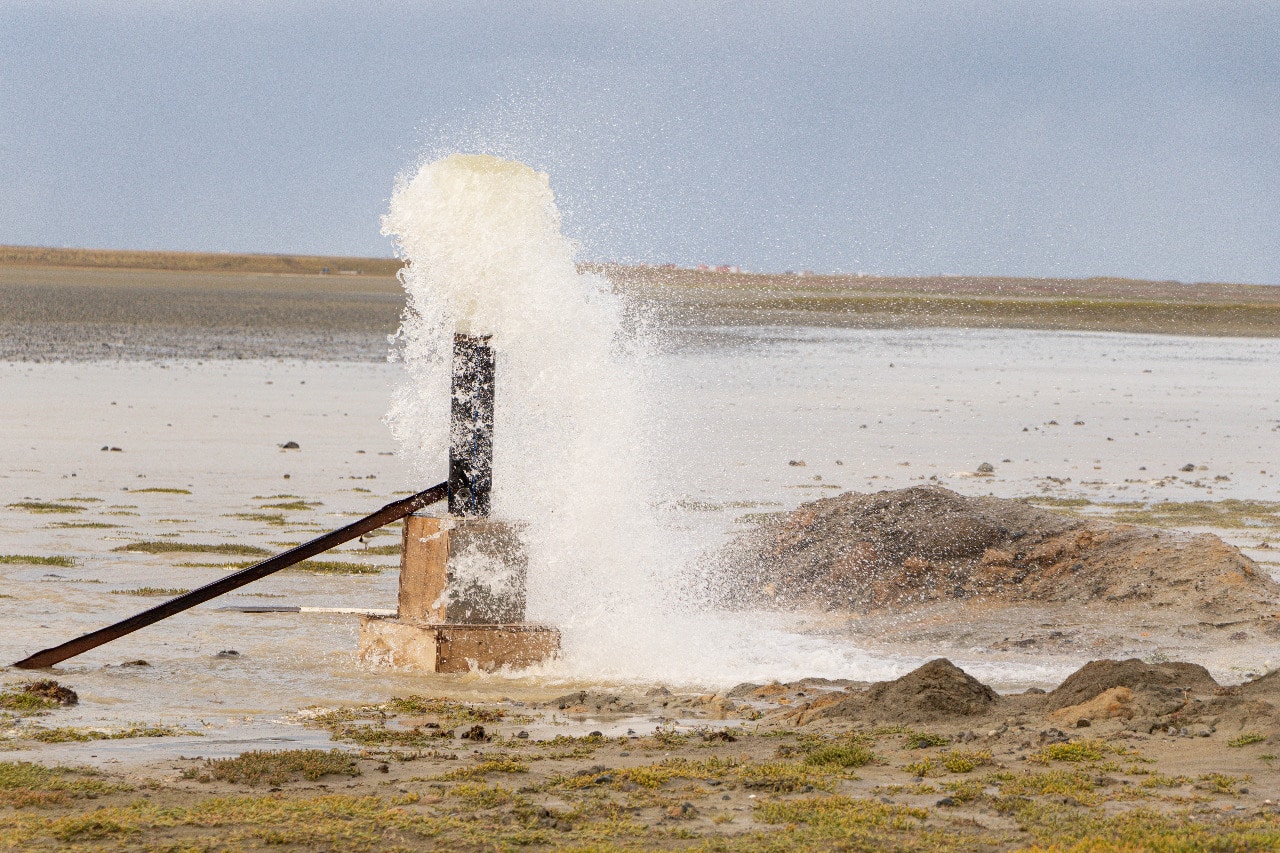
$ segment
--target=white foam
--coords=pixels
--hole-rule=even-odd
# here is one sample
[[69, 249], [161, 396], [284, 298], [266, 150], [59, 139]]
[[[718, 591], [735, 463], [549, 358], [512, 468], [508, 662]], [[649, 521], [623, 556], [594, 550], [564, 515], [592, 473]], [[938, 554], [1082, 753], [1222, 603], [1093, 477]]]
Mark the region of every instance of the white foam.
[[528, 618], [556, 623], [565, 634], [562, 667], [596, 669], [604, 660], [615, 673], [656, 674], [654, 641], [669, 634], [663, 619], [673, 609], [682, 560], [654, 521], [646, 461], [649, 444], [638, 379], [637, 339], [623, 328], [621, 305], [603, 278], [576, 271], [573, 244], [559, 232], [560, 219], [547, 176], [519, 163], [481, 155], [455, 155], [425, 165], [397, 187], [382, 226], [409, 264], [401, 277], [410, 300], [401, 331], [407, 374], [386, 420], [422, 483], [443, 478], [446, 463], [449, 363], [453, 330], [490, 335], [497, 357], [493, 510], [495, 517], [528, 522]]

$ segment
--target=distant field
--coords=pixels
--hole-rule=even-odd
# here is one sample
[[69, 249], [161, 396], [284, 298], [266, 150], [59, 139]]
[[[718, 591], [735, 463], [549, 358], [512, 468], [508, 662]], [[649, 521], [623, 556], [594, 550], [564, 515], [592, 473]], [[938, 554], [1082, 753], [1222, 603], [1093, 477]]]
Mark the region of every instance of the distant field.
[[302, 274], [314, 275], [326, 270], [331, 274], [374, 276], [394, 276], [402, 264], [398, 260], [387, 258], [360, 258], [329, 256], [265, 255], [46, 248], [42, 247], [0, 246], [0, 266], [149, 270], [184, 272]]
[[[115, 251], [0, 247], [0, 359], [313, 358], [366, 361], [384, 359], [405, 303], [394, 259]], [[893, 277], [738, 273], [584, 264], [581, 269], [605, 275], [633, 306], [655, 320], [650, 326], [695, 335], [707, 327], [745, 325], [867, 328], [928, 327], [1051, 329], [1224, 336], [1280, 337], [1280, 287], [1228, 284], [1192, 284], [1112, 278], [1048, 279], [981, 277]]]

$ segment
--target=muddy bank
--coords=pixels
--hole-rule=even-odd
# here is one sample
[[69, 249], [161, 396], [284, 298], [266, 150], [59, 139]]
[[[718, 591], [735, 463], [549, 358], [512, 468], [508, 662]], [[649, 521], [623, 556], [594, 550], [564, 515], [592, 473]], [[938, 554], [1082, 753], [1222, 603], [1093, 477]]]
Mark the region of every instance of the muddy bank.
[[894, 680], [870, 685], [810, 678], [785, 684], [745, 684], [719, 695], [685, 695], [662, 688], [584, 689], [546, 701], [464, 703], [426, 696], [405, 696], [376, 705], [308, 709], [295, 715], [295, 724], [327, 732], [337, 748], [249, 751], [230, 757], [202, 758], [200, 738], [186, 738], [180, 756], [91, 770], [51, 753], [0, 762], [0, 825], [11, 848], [40, 850], [76, 844], [94, 849], [184, 848], [298, 849], [667, 849], [769, 850], [892, 849], [907, 851], [1065, 849], [1271, 849], [1280, 831], [1280, 771], [1274, 768], [1280, 683], [1274, 675], [1223, 689], [1201, 668], [1192, 664], [1093, 660], [1050, 691], [1002, 696], [942, 658]]
[[949, 600], [991, 605], [1032, 603], [1065, 609], [1085, 605], [1112, 613], [1160, 613], [1201, 626], [1235, 629], [1248, 623], [1274, 634], [1279, 631], [1280, 589], [1253, 561], [1212, 534], [1195, 534], [1061, 515], [1017, 500], [964, 496], [939, 486], [920, 486], [871, 494], [850, 493], [803, 504], [792, 512], [767, 519], [731, 542], [719, 559], [717, 581], [722, 599], [739, 606], [800, 606], [868, 612], [891, 607], [897, 612]]

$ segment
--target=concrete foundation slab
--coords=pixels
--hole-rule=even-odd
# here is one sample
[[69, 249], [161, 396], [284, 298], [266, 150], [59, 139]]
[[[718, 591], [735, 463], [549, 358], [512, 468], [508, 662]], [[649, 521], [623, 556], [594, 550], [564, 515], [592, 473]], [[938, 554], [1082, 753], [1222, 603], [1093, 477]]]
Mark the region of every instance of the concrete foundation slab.
[[560, 650], [560, 632], [553, 627], [526, 623], [508, 624], [437, 624], [367, 616], [362, 617], [358, 656], [362, 662], [428, 672], [451, 673], [467, 672], [474, 668], [483, 671], [494, 671], [504, 667], [518, 669], [546, 661]]

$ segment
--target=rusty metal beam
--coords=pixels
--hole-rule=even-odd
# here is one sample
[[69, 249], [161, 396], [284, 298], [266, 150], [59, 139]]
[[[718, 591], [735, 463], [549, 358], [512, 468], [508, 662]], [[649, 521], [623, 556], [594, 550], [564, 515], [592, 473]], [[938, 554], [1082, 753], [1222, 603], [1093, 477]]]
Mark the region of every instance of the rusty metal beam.
[[36, 669], [49, 667], [205, 602], [384, 526], [448, 497], [448, 483], [442, 483], [414, 495], [392, 503], [353, 523], [302, 544], [294, 548], [119, 622], [46, 650], [40, 651], [12, 665], [19, 668]]

